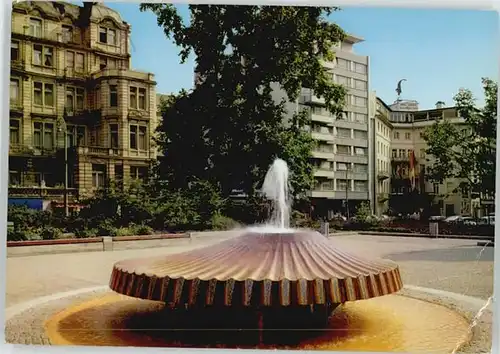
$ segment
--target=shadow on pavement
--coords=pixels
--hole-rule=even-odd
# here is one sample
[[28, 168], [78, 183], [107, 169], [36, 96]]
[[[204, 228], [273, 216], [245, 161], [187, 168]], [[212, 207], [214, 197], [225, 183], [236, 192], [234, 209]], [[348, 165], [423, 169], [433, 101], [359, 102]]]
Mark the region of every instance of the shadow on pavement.
[[[399, 253], [386, 254], [384, 257], [394, 261], [431, 261], [454, 262], [473, 262], [477, 261], [484, 262], [492, 262], [494, 259], [494, 247], [486, 247], [486, 248], [474, 246], [465, 246], [461, 247], [428, 250]], [[481, 255], [480, 259], [479, 259], [480, 253]]]

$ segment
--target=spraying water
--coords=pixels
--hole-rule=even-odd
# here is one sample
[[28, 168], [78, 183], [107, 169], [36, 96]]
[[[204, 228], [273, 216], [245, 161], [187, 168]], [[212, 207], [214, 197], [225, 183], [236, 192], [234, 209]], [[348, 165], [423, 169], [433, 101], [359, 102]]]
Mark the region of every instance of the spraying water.
[[288, 176], [289, 178], [289, 171], [287, 163], [283, 160], [278, 158], [271, 165], [265, 177], [264, 182], [262, 187], [262, 191], [267, 198], [273, 202], [273, 212], [268, 225], [269, 226], [281, 229], [288, 229], [290, 221], [290, 206]]

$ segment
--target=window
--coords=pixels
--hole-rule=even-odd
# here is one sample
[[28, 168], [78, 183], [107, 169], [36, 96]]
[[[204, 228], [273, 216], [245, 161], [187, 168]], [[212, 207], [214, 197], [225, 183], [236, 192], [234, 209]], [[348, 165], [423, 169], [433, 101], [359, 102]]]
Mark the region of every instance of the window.
[[399, 149], [398, 152], [398, 156], [401, 158], [408, 156], [406, 154], [406, 150], [402, 149]]
[[117, 165], [119, 164], [115, 165], [115, 180], [119, 181], [123, 181], [124, 172], [123, 171], [123, 165]]
[[147, 126], [138, 125], [130, 125], [130, 149], [137, 150], [147, 150], [146, 139]]
[[351, 153], [351, 148], [350, 146], [342, 145], [337, 145], [337, 154], [344, 155], [350, 155]]
[[21, 185], [21, 172], [19, 171], [9, 171], [9, 182], [8, 180], [9, 185], [11, 185], [16, 186]]
[[20, 142], [20, 121], [15, 119], [10, 119], [10, 139], [9, 141], [11, 145], [18, 145]]
[[352, 104], [355, 106], [362, 107], [366, 107], [367, 105], [367, 99], [363, 97], [355, 96], [353, 94], [353, 99]]
[[355, 180], [354, 183], [354, 191], [361, 192], [367, 192], [368, 190], [368, 182], [366, 181], [359, 180]]
[[86, 130], [86, 126], [67, 125], [67, 146], [69, 147], [84, 146], [85, 144]]
[[54, 49], [53, 47], [38, 45], [40, 44], [34, 44], [33, 49], [33, 64], [36, 65], [44, 66], [49, 67], [53, 67], [54, 65]]
[[349, 129], [341, 128], [337, 128], [337, 136], [341, 138], [351, 138], [351, 130]]
[[347, 60], [340, 58], [336, 58], [336, 61], [337, 67], [342, 69], [349, 70], [350, 68], [350, 62]]
[[398, 140], [400, 137], [400, 133], [398, 132], [394, 132], [394, 139]]
[[40, 19], [30, 18], [29, 27], [29, 35], [35, 37], [41, 37], [42, 35], [42, 22]]
[[110, 107], [117, 107], [118, 105], [118, 98], [117, 85], [110, 85]]
[[74, 42], [73, 41], [73, 30], [72, 26], [64, 25], [62, 27], [62, 39], [64, 43]]
[[367, 140], [368, 139], [368, 135], [366, 131], [356, 130], [354, 130], [354, 138], [357, 139]]
[[433, 193], [435, 194], [439, 194], [439, 185], [438, 183], [434, 183], [433, 186]]
[[362, 113], [354, 113], [354, 121], [358, 123], [367, 123], [367, 115]]
[[77, 110], [83, 110], [84, 108], [84, 98], [85, 94], [83, 88], [67, 87], [66, 90], [66, 103], [65, 108], [66, 108], [68, 112], [74, 112]]
[[361, 156], [365, 156], [366, 154], [366, 149], [364, 148], [359, 147], [355, 147], [355, 155]]
[[350, 85], [350, 78], [344, 76], [338, 75], [336, 75], [336, 81], [337, 83], [346, 87], [349, 87]]
[[100, 70], [104, 70], [107, 66], [107, 58], [102, 56], [100, 56], [99, 59], [100, 66]]
[[118, 124], [111, 124], [109, 125], [110, 133], [110, 148], [115, 149], [117, 149], [119, 144], [119, 137]]
[[34, 104], [37, 105], [54, 107], [54, 85], [51, 83], [34, 82], [33, 95]]
[[146, 108], [146, 89], [144, 88], [139, 88], [139, 105], [138, 103], [139, 109], [145, 110]]
[[346, 163], [343, 163], [337, 162], [337, 171], [347, 171], [348, 167]]
[[420, 148], [420, 156], [421, 158], [425, 158], [426, 156], [426, 150], [422, 148], [421, 150]]
[[354, 70], [356, 73], [365, 74], [367, 73], [367, 66], [364, 64], [358, 63], [354, 63]]
[[19, 103], [20, 94], [19, 85], [19, 80], [17, 79], [11, 79], [10, 82], [10, 102], [15, 104]]
[[97, 189], [102, 188], [105, 186], [106, 174], [106, 166], [102, 164], [92, 164], [92, 187]]
[[405, 135], [405, 140], [411, 140], [411, 133], [410, 132], [406, 132]]
[[367, 89], [367, 82], [362, 80], [354, 79], [354, 88], [358, 90], [361, 90], [366, 91]]
[[76, 53], [75, 71], [78, 72], [84, 72], [84, 54], [80, 53]]
[[20, 53], [19, 46], [19, 42], [15, 41], [12, 41], [11, 44], [11, 60], [14, 61], [19, 61], [20, 59]]
[[137, 109], [137, 88], [135, 87], [130, 87], [129, 102], [129, 106], [132, 108]]
[[104, 27], [100, 27], [99, 32], [99, 42], [106, 44], [112, 45], [116, 45], [116, 31], [113, 29], [108, 28]]
[[41, 148], [49, 150], [53, 149], [54, 145], [54, 124], [52, 123], [33, 122], [33, 145], [38, 148]]
[[141, 166], [130, 166], [130, 178], [135, 179], [141, 180], [145, 180], [147, 177], [147, 171], [148, 173], [147, 167]]
[[137, 109], [145, 110], [146, 108], [146, 89], [144, 88], [139, 88], [131, 86], [130, 88], [129, 95], [129, 104], [130, 108]]
[[73, 69], [75, 66], [75, 53], [71, 51], [67, 51], [66, 54], [66, 59], [65, 57], [66, 64], [66, 68], [68, 68]]
[[392, 156], [393, 158], [397, 157], [397, 150], [396, 149], [392, 149]]
[[[352, 170], [356, 173], [368, 173], [368, 165], [366, 164], [354, 164], [354, 169]], [[383, 169], [381, 168], [379, 167], [379, 169]], [[379, 162], [381, 162], [380, 159]]]
[[348, 185], [347, 180], [343, 179], [337, 179], [336, 182], [336, 189], [339, 190], [343, 191], [348, 190]]

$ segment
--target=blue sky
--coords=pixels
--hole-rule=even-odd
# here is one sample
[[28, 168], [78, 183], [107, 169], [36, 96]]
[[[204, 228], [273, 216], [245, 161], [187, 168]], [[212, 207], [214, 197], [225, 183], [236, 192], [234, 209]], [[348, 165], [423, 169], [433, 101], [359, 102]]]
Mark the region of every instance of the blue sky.
[[[404, 78], [402, 98], [418, 100], [422, 109], [432, 108], [437, 101], [442, 100], [448, 105], [453, 105], [453, 95], [462, 87], [470, 88], [482, 103], [481, 77], [498, 78], [498, 63], [500, 42], [496, 12], [461, 10], [438, 10], [350, 7], [334, 14], [330, 17], [346, 31], [366, 39], [355, 47], [358, 53], [370, 56], [370, 85], [385, 102], [392, 103], [396, 98], [395, 90], [397, 81]], [[132, 25], [132, 65], [134, 69], [155, 73], [158, 84], [157, 91], [163, 93], [177, 92], [183, 88], [191, 88], [193, 83], [193, 61], [183, 64], [179, 64], [178, 48], [169, 41], [157, 25], [155, 16], [149, 12], [141, 14], [138, 3], [106, 3], [106, 5], [120, 12], [124, 20]], [[188, 16], [187, 5], [178, 5], [182, 16]]]

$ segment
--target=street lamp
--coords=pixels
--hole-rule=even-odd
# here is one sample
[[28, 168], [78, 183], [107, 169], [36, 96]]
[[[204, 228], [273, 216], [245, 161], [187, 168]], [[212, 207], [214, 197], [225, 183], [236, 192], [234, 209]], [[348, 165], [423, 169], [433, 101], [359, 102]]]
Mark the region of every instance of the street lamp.
[[350, 164], [347, 164], [346, 175], [346, 193], [345, 197], [346, 215], [346, 216], [349, 221], [350, 216], [349, 205], [349, 192], [350, 186], [349, 173], [351, 169], [351, 168]]
[[65, 120], [63, 120], [59, 126], [57, 131], [64, 134], [64, 178], [64, 212], [66, 217], [70, 216], [69, 215], [68, 196], [68, 140], [67, 142], [68, 137], [67, 126]]

